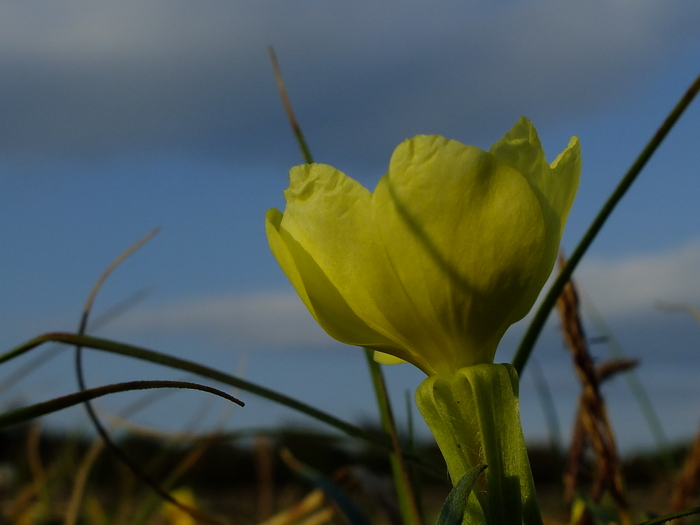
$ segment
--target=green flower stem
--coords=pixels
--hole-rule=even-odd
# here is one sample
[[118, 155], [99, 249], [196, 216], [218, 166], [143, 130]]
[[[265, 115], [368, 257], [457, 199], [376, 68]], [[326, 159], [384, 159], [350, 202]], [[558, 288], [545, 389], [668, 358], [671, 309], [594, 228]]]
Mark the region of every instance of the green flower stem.
[[375, 351], [365, 348], [365, 353], [377, 400], [383, 429], [391, 438], [394, 450], [390, 455], [390, 461], [394, 483], [397, 493], [401, 513], [404, 525], [420, 525], [422, 522], [419, 511], [417, 506], [409, 471], [405, 462], [401, 448], [381, 367], [373, 357]]
[[615, 207], [630, 187], [651, 157], [700, 90], [700, 76], [698, 76], [642, 151], [603, 206], [591, 224], [545, 297], [522, 340], [512, 363], [519, 374], [521, 374], [537, 339], [548, 317], [564, 287], [571, 277], [576, 267]]
[[519, 417], [518, 377], [514, 367], [506, 364], [479, 364], [460, 369], [453, 376], [443, 375], [431, 376], [420, 385], [416, 393], [417, 404], [433, 434], [446, 461], [452, 482], [457, 483], [470, 469], [486, 464], [485, 476], [478, 478], [474, 491], [475, 497], [470, 497], [464, 523], [494, 525], [541, 525], [542, 521], [536, 497], [534, 485]]

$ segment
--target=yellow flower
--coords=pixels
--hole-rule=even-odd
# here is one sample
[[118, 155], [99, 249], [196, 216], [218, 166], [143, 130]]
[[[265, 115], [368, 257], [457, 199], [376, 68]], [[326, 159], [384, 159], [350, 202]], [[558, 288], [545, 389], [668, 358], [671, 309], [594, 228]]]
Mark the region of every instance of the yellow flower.
[[553, 268], [564, 225], [577, 188], [580, 170], [580, 149], [575, 136], [552, 164], [548, 164], [533, 125], [523, 117], [489, 152], [438, 136], [417, 136], [398, 145], [391, 159], [388, 173], [382, 177], [373, 193], [331, 166], [319, 164], [300, 165], [291, 170], [284, 214], [273, 208], [266, 214], [266, 230], [271, 250], [312, 315], [329, 335], [342, 342], [374, 349], [381, 356], [392, 356], [412, 363], [429, 375], [452, 372], [469, 365], [492, 362], [498, 344], [507, 328], [527, 314]]

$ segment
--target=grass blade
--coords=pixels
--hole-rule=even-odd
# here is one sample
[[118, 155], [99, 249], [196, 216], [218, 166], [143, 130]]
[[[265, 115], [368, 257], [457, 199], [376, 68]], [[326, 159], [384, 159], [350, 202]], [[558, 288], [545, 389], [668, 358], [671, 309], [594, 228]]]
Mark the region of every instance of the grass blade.
[[[84, 347], [143, 360], [189, 372], [227, 384], [285, 406], [325, 423], [351, 436], [362, 440], [389, 451], [394, 450], [389, 436], [379, 436], [288, 396], [267, 388], [200, 364], [136, 346], [89, 336], [80, 336], [72, 333], [60, 332], [52, 332], [34, 338], [0, 356], [0, 365], [45, 343], [53, 341], [71, 345], [79, 344]], [[406, 459], [416, 462], [424, 470], [440, 479], [444, 479], [444, 470], [434, 465], [426, 463], [410, 454], [405, 454]]]
[[304, 161], [308, 164], [313, 163], [313, 159], [309, 148], [307, 144], [302, 131], [295, 116], [289, 99], [286, 90], [280, 67], [273, 47], [269, 45], [268, 51], [282, 101], [295, 137], [300, 148]]
[[8, 412], [0, 415], [0, 430], [15, 425], [82, 403], [86, 401], [110, 394], [129, 391], [162, 388], [173, 388], [197, 390], [213, 394], [243, 406], [243, 403], [232, 396], [215, 388], [190, 382], [154, 380], [152, 381], [135, 381], [119, 383], [83, 390], [76, 393], [63, 396]]
[[646, 521], [639, 525], [659, 525], [666, 522], [680, 518], [696, 514], [700, 514], [700, 507], [695, 507], [657, 517]]
[[397, 492], [401, 514], [405, 525], [421, 525], [421, 520], [414, 494], [409, 471], [405, 462], [399, 440], [381, 367], [373, 358], [374, 350], [365, 349], [366, 358], [371, 376], [380, 413], [382, 428], [392, 438], [393, 450], [390, 455], [390, 461], [394, 483]]
[[480, 465], [473, 468], [466, 472], [463, 476], [450, 492], [440, 512], [436, 525], [461, 525], [465, 516], [468, 500], [478, 477], [487, 467], [486, 465]]
[[280, 454], [285, 463], [296, 473], [300, 476], [306, 479], [322, 490], [328, 498], [332, 500], [351, 525], [371, 525], [370, 521], [354, 502], [332, 481], [320, 473], [296, 459], [288, 449], [283, 449]]

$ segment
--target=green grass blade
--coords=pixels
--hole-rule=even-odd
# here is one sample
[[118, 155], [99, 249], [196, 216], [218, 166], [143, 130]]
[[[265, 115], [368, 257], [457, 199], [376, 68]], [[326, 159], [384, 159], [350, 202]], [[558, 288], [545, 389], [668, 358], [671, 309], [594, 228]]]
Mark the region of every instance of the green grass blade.
[[398, 498], [400, 511], [405, 525], [420, 525], [421, 521], [412, 486], [409, 472], [401, 448], [381, 367], [373, 358], [374, 351], [366, 348], [365, 353], [378, 405], [383, 430], [392, 438], [393, 450], [390, 455], [390, 461], [394, 483]]
[[479, 475], [487, 468], [485, 464], [469, 469], [453, 488], [447, 498], [441, 510], [437, 521], [437, 525], [461, 525], [464, 519], [467, 508], [467, 502]]
[[564, 287], [571, 277], [574, 270], [617, 204], [625, 194], [659, 146], [700, 90], [700, 76], [698, 76], [639, 155], [601, 209], [591, 224], [546, 295], [535, 316], [529, 326], [518, 348], [512, 363], [517, 372], [521, 374], [534, 347], [536, 341], [548, 317]]
[[393, 449], [389, 436], [377, 436], [331, 415], [285, 395], [214, 369], [186, 360], [174, 357], [158, 352], [135, 346], [104, 339], [87, 336], [78, 336], [71, 333], [55, 332], [45, 334], [35, 338], [19, 346], [0, 356], [0, 364], [19, 356], [46, 342], [53, 341], [73, 345], [81, 345], [85, 347], [131, 357], [163, 365], [172, 368], [182, 370], [215, 380], [296, 410], [333, 427], [353, 437], [361, 439], [388, 450]]
[[86, 401], [110, 394], [129, 391], [162, 388], [173, 388], [197, 390], [213, 394], [243, 406], [242, 402], [230, 395], [212, 387], [189, 382], [175, 381], [154, 380], [152, 381], [135, 381], [119, 383], [83, 390], [79, 392], [14, 410], [0, 415], [0, 430], [15, 425], [82, 403]]
[[[410, 389], [406, 389], [405, 394], [405, 401], [407, 424], [408, 451], [414, 456], [418, 456], [416, 442], [413, 414], [414, 400]], [[421, 522], [425, 523], [425, 510], [423, 504], [423, 496], [421, 474], [414, 462], [409, 465], [409, 471], [410, 479], [416, 505]]]
[[696, 514], [700, 514], [700, 506], [691, 508], [657, 517], [646, 521], [639, 525], [658, 525], [676, 519]]

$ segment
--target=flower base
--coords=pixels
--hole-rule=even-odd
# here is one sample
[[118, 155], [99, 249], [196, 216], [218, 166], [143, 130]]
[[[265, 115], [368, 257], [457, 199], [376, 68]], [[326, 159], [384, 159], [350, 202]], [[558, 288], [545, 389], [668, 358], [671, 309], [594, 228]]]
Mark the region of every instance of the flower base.
[[519, 416], [518, 377], [514, 368], [506, 364], [480, 364], [459, 369], [453, 376], [438, 375], [427, 378], [417, 389], [416, 398], [419, 409], [429, 426], [446, 461], [452, 482], [456, 484], [467, 471], [476, 466], [485, 464], [487, 468], [477, 482], [465, 516], [465, 523], [484, 523], [490, 525], [538, 525], [542, 523]]

